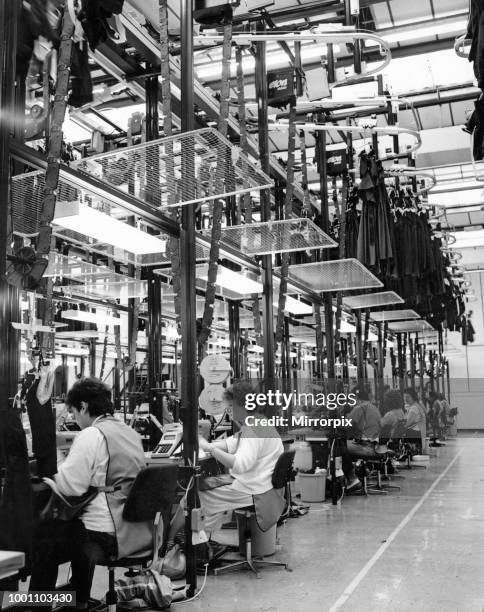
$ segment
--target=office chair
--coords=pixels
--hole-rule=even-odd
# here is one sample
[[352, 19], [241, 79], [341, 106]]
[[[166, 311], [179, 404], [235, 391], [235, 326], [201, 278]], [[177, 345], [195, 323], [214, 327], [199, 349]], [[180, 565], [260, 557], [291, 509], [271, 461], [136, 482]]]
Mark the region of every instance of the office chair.
[[148, 466], [140, 472], [134, 482], [124, 506], [123, 517], [126, 521], [135, 522], [153, 521], [153, 537], [151, 550], [140, 551], [138, 555], [128, 557], [115, 560], [108, 560], [103, 565], [108, 567], [108, 590], [106, 594], [106, 601], [108, 612], [116, 612], [117, 596], [115, 589], [115, 568], [124, 568], [130, 570], [146, 568], [152, 561], [162, 543], [164, 534], [169, 525], [171, 510], [176, 494], [178, 466], [174, 465]]
[[[235, 512], [243, 521], [243, 531], [245, 542], [245, 555], [244, 559], [230, 563], [223, 567], [214, 569], [214, 574], [218, 575], [223, 572], [241, 568], [247, 568], [254, 572], [259, 579], [260, 575], [258, 566], [271, 567], [283, 567], [290, 572], [287, 562], [269, 561], [262, 558], [253, 557], [252, 552], [252, 536], [250, 527], [251, 519], [256, 516], [255, 505], [237, 510]], [[272, 477], [272, 487], [277, 491], [284, 489], [290, 481], [292, 475], [295, 450], [283, 452], [277, 461]]]

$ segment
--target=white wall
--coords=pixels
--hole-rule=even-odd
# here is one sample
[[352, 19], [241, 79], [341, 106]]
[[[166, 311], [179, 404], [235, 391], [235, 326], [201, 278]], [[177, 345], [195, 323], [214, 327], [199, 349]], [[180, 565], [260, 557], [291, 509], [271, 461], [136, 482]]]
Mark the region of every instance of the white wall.
[[465, 277], [472, 282], [472, 287], [475, 291], [477, 300], [468, 305], [468, 309], [473, 311], [472, 322], [476, 332], [474, 343], [462, 346], [460, 333], [449, 332], [447, 337], [448, 343], [459, 349], [461, 355], [449, 355], [449, 359], [451, 382], [451, 405], [459, 408], [458, 429], [484, 429], [484, 310], [483, 306], [484, 298], [483, 290], [484, 286], [484, 272], [475, 272]]

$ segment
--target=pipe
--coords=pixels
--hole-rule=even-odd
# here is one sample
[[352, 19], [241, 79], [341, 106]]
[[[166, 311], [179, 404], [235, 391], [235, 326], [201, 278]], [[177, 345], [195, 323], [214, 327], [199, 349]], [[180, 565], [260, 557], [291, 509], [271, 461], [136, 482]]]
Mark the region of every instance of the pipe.
[[[262, 39], [257, 37], [255, 54], [256, 58], [255, 84], [258, 109], [258, 120], [259, 154], [262, 171], [269, 176], [270, 170], [270, 154], [269, 147], [267, 99], [268, 101], [266, 58], [266, 42]], [[272, 259], [271, 255], [263, 255], [262, 259], [263, 293], [263, 333], [265, 342], [264, 361], [264, 384], [267, 391], [273, 388], [275, 375], [275, 361], [274, 357], [275, 349], [273, 311], [273, 292]], [[261, 221], [271, 221], [271, 199], [269, 190], [263, 189], [260, 193]], [[257, 25], [258, 32], [263, 32], [266, 24], [260, 20]]]
[[[183, 420], [183, 445], [185, 466], [196, 465], [198, 460], [198, 409], [197, 386], [196, 288], [195, 213], [196, 205], [190, 204], [182, 207], [180, 240], [181, 264], [181, 300], [184, 305], [181, 318], [182, 346], [181, 393]], [[192, 0], [180, 0], [181, 48], [181, 132], [193, 131], [194, 123], [193, 58], [193, 11]], [[197, 587], [196, 551], [192, 541], [192, 529], [191, 522], [192, 510], [197, 504], [198, 477], [193, 472], [192, 484], [187, 493], [187, 509], [185, 522], [186, 580], [188, 584], [188, 597], [193, 597]], [[194, 172], [194, 148], [189, 146], [189, 142], [182, 149], [182, 175], [189, 176]], [[190, 181], [184, 181], [182, 188], [184, 199], [190, 199]]]

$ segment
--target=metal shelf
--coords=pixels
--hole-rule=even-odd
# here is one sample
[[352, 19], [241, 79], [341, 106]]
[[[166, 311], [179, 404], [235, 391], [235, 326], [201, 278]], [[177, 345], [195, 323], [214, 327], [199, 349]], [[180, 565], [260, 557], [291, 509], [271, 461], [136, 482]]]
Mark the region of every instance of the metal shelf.
[[329, 261], [295, 265], [290, 266], [289, 271], [289, 279], [294, 280], [303, 284], [308, 287], [311, 291], [320, 292], [382, 287], [384, 285], [367, 268], [356, 259], [340, 259], [342, 260]]
[[385, 291], [376, 293], [364, 294], [353, 296], [348, 296], [343, 298], [344, 305], [351, 309], [363, 309], [377, 307], [381, 307], [394, 304], [403, 304], [404, 300], [396, 293], [392, 291]]
[[[87, 187], [81, 188], [64, 179], [61, 172], [57, 192], [56, 215], [63, 215], [68, 210], [73, 213], [70, 219], [71, 227], [62, 226], [64, 217], [59, 216], [52, 222], [54, 235], [94, 253], [105, 255], [121, 262], [142, 266], [162, 264], [167, 262], [166, 251], [166, 241], [130, 226], [124, 222], [128, 215], [107, 192], [101, 195]], [[45, 171], [35, 171], [18, 175], [12, 177], [11, 199], [13, 214], [13, 229], [15, 234], [22, 236], [34, 236], [38, 233], [40, 224], [40, 214], [45, 183]], [[130, 228], [130, 232], [138, 232], [142, 241], [144, 234], [150, 243], [149, 253], [132, 252], [128, 246], [121, 248], [110, 243], [108, 224], [118, 223]], [[76, 228], [76, 217], [80, 217], [81, 210], [96, 215], [98, 220], [94, 229], [104, 228], [103, 221], [104, 216], [106, 224], [105, 230], [106, 240], [93, 238], [85, 233], [86, 229], [80, 229], [84, 224], [78, 223], [79, 232]], [[103, 232], [95, 231], [101, 238]]]
[[[289, 252], [329, 248], [337, 246], [336, 242], [321, 230], [312, 220], [305, 218], [292, 219], [255, 223], [227, 227], [223, 228], [221, 242], [249, 256], [262, 255], [267, 255], [282, 252]], [[209, 230], [203, 233], [209, 235]]]
[[[254, 163], [227, 139], [214, 129], [205, 128], [90, 157], [74, 163], [73, 167], [82, 172], [95, 177], [118, 189], [126, 191], [146, 204], [158, 210], [221, 198], [271, 187], [273, 183]], [[223, 168], [218, 167], [218, 160], [222, 160]], [[182, 198], [182, 184], [184, 193], [190, 195]]]
[[409, 320], [413, 320], [420, 319], [420, 315], [412, 309], [404, 309], [400, 310], [376, 311], [371, 313], [370, 317], [373, 321], [378, 322], [396, 321]]
[[389, 324], [389, 331], [395, 333], [409, 333], [434, 332], [436, 331], [431, 324], [424, 320], [419, 320], [417, 321], [404, 321], [396, 322]]

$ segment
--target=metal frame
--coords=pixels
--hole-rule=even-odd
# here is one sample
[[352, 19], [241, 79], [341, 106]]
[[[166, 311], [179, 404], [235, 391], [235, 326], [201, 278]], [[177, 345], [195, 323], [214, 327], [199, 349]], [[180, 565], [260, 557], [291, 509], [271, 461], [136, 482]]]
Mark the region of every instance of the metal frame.
[[[393, 126], [381, 127], [383, 126], [365, 127], [344, 125], [344, 126], [328, 124], [306, 123], [298, 124], [297, 129], [305, 131], [324, 132], [335, 131], [351, 133], [361, 133], [363, 136], [380, 134], [384, 135], [397, 136], [401, 134], [408, 134], [414, 137], [416, 141], [413, 146], [405, 151], [405, 156], [409, 155], [419, 149], [422, 145], [422, 141], [419, 131], [413, 130], [397, 126]], [[277, 130], [280, 129], [286, 130], [289, 124], [277, 122], [269, 125], [269, 129]], [[379, 158], [383, 161], [394, 159], [403, 154], [398, 154]]]
[[[365, 78], [373, 76], [381, 72], [384, 68], [388, 66], [391, 60], [391, 51], [389, 46], [384, 39], [372, 32], [361, 30], [356, 30], [351, 26], [345, 26], [341, 27], [338, 23], [338, 29], [322, 32], [302, 33], [292, 32], [271, 34], [259, 33], [238, 34], [233, 36], [233, 42], [236, 44], [246, 45], [251, 42], [300, 42], [309, 41], [327, 43], [354, 43], [358, 41], [371, 40], [380, 46], [380, 54], [382, 58], [382, 64], [376, 68], [368, 71], [331, 84], [330, 87], [357, 82], [363, 77]], [[219, 34], [201, 34], [193, 39], [199, 44], [204, 41], [217, 42], [221, 42], [224, 38]]]

